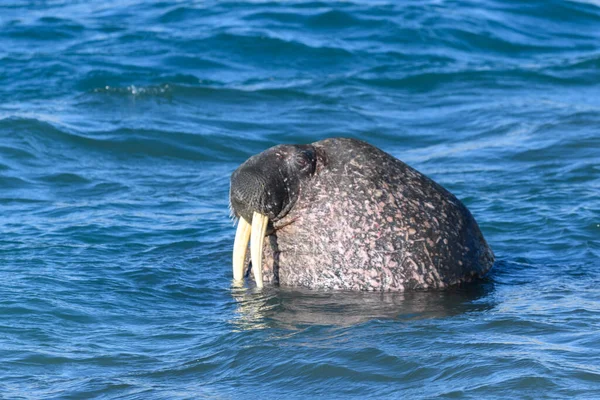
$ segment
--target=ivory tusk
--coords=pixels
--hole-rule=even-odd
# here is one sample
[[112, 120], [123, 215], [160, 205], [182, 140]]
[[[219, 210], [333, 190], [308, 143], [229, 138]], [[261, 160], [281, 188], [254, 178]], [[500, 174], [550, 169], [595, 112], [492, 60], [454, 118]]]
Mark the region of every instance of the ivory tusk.
[[233, 259], [233, 279], [240, 282], [244, 276], [244, 264], [251, 233], [251, 226], [244, 218], [240, 217], [235, 237], [232, 261]]
[[252, 222], [251, 239], [251, 249], [252, 269], [257, 287], [262, 289], [263, 285], [262, 264], [262, 258], [264, 242], [268, 221], [268, 217], [254, 211]]

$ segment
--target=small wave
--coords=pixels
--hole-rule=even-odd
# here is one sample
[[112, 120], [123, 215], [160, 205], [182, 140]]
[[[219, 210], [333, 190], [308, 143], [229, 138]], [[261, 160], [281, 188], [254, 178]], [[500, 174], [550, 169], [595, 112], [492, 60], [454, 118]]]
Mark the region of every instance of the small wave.
[[169, 96], [172, 92], [170, 84], [164, 84], [158, 86], [136, 87], [135, 85], [131, 85], [126, 87], [112, 87], [108, 85], [102, 88], [97, 88], [93, 89], [93, 93], [103, 93], [124, 95], [141, 96], [139, 97], [148, 96]]
[[[232, 152], [241, 154], [239, 148], [240, 138], [233, 142], [227, 137], [222, 135], [210, 135], [211, 141], [204, 135], [182, 132], [165, 131], [154, 129], [138, 129], [122, 128], [108, 131], [83, 132], [64, 126], [56, 126], [47, 122], [29, 118], [16, 118], [12, 117], [0, 120], [0, 129], [7, 126], [16, 138], [21, 138], [20, 146], [24, 147], [24, 151], [17, 150], [17, 154], [30, 155], [35, 158], [43, 155], [38, 148], [44, 148], [43, 153], [59, 155], [73, 159], [79, 157], [77, 150], [92, 150], [101, 152], [107, 155], [116, 155], [120, 154], [135, 155], [142, 157], [175, 158], [199, 161], [214, 161], [228, 159]], [[65, 145], [69, 145], [69, 151], [65, 154]]]
[[[8, 146], [0, 146], [0, 154], [1, 154], [15, 160], [31, 160], [37, 158], [33, 153], [18, 147]], [[0, 128], [2, 125], [2, 120], [0, 120]]]
[[184, 6], [179, 6], [171, 8], [169, 11], [164, 12], [157, 18], [157, 22], [166, 24], [173, 23], [180, 23], [186, 20], [191, 19], [200, 18], [204, 16], [204, 11], [200, 8], [196, 8]]
[[420, 91], [428, 91], [449, 85], [454, 85], [458, 87], [469, 87], [473, 85], [486, 85], [489, 89], [496, 88], [500, 89], [513, 88], [520, 88], [525, 83], [533, 82], [551, 85], [562, 84], [560, 85], [586, 84], [590, 81], [575, 74], [571, 76], [556, 74], [549, 70], [529, 70], [520, 68], [502, 69], [492, 69], [482, 68], [478, 69], [447, 71], [431, 71], [413, 74], [408, 74], [399, 77], [375, 75], [362, 73], [351, 78], [357, 82], [370, 86], [393, 89], [400, 89]]
[[51, 17], [43, 17], [33, 22], [24, 22], [20, 20], [14, 20], [8, 25], [7, 29], [3, 29], [2, 36], [10, 39], [47, 42], [50, 41], [57, 41], [76, 38], [84, 31], [84, 26], [67, 19]]
[[358, 13], [351, 13], [333, 9], [314, 15], [307, 19], [306, 24], [308, 28], [315, 29], [324, 29], [328, 30], [337, 29], [353, 29], [358, 30], [376, 28], [385, 29], [390, 22], [386, 20], [379, 20], [362, 17], [360, 17]]
[[568, 58], [558, 62], [554, 65], [551, 65], [546, 69], [555, 76], [560, 76], [564, 79], [567, 79], [575, 83], [594, 85], [600, 80], [600, 55], [595, 54], [593, 55], [578, 56], [573, 58]]
[[[287, 101], [297, 103], [304, 101], [318, 103], [330, 103], [336, 101], [327, 95], [305, 90], [315, 83], [312, 79], [249, 79], [240, 82], [226, 85], [208, 80], [198, 80], [190, 84], [181, 84], [165, 83], [155, 86], [141, 86], [131, 85], [122, 87], [118, 86], [108, 86], [95, 88], [90, 92], [94, 94], [133, 97], [137, 99], [156, 98], [199, 100], [208, 100], [213, 104], [222, 103], [228, 105], [233, 101], [254, 104], [258, 103], [283, 102]], [[235, 124], [235, 120], [230, 119], [221, 121], [212, 120], [203, 121], [209, 124], [222, 123], [226, 125]], [[96, 100], [88, 96], [81, 96], [82, 103]]]
[[[201, 83], [202, 80], [193, 75], [185, 74], [168, 75], [158, 74], [160, 76], [147, 80], [141, 79], [139, 74], [128, 72], [115, 73], [99, 69], [101, 70], [93, 70], [79, 79], [76, 85], [82, 91], [86, 92], [90, 91], [99, 93], [128, 94], [139, 96], [166, 96], [170, 94], [172, 85], [195, 85]], [[138, 85], [137, 82], [144, 82]]]
[[162, 59], [162, 64], [167, 66], [185, 70], [203, 71], [204, 70], [221, 70], [231, 67], [223, 60], [218, 61], [210, 59], [203, 58], [196, 55], [186, 55], [182, 54], [180, 55], [173, 55], [167, 56]]
[[16, 188], [22, 188], [30, 186], [30, 183], [25, 180], [18, 177], [8, 176], [1, 176], [0, 174], [0, 187], [13, 189]]
[[592, 5], [597, 7], [600, 8], [600, 0], [568, 0], [576, 3], [580, 3]]
[[600, 70], [600, 54], [593, 54], [595, 55], [579, 57], [573, 60], [568, 60], [562, 63], [562, 65], [557, 66], [557, 68], [566, 69], [587, 69]]
[[62, 185], [83, 184], [87, 184], [91, 181], [75, 173], [54, 173], [52, 174], [43, 176], [40, 179], [45, 182], [55, 185]]
[[249, 21], [259, 21], [263, 23], [271, 23], [291, 25], [304, 29], [311, 29], [312, 32], [322, 30], [332, 30], [353, 29], [357, 31], [376, 28], [385, 29], [392, 25], [390, 21], [385, 19], [377, 19], [361, 16], [360, 13], [352, 13], [337, 9], [332, 9], [328, 6], [325, 7], [315, 8], [316, 12], [298, 12], [294, 9], [285, 11], [269, 10], [265, 11], [261, 10], [244, 15], [243, 19]]
[[293, 37], [285, 38], [264, 34], [247, 34], [229, 32], [214, 34], [202, 40], [200, 44], [207, 49], [220, 49], [220, 51], [227, 51], [231, 56], [230, 60], [236, 60], [240, 62], [256, 64], [266, 62], [270, 64], [279, 64], [284, 62], [289, 65], [291, 59], [294, 64], [302, 63], [305, 68], [312, 67], [321, 69], [328, 64], [335, 64], [351, 61], [352, 53], [348, 49], [331, 45], [313, 45], [300, 41], [302, 37]]

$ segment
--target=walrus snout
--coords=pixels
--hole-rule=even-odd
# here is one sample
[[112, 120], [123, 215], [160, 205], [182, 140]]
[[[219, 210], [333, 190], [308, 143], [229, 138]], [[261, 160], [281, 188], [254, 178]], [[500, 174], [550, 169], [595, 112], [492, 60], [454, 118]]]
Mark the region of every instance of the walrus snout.
[[245, 167], [243, 166], [234, 172], [231, 178], [230, 200], [231, 206], [235, 216], [244, 218], [249, 223], [252, 219], [253, 213], [257, 212], [267, 216], [272, 220], [277, 218], [284, 207], [286, 200], [286, 193], [283, 180], [276, 174], [266, 173], [252, 165]]

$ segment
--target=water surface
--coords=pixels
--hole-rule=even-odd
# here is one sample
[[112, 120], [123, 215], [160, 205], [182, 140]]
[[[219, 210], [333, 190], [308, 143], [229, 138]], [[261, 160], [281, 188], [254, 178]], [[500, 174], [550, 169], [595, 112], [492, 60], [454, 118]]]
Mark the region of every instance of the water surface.
[[[101, 398], [105, 399], [374, 397], [411, 398], [597, 398], [600, 391], [600, 42], [600, 4], [596, 1], [379, 1], [367, 3], [347, 1], [227, 2], [24, 0], [0, 4], [0, 398]], [[470, 208], [498, 259], [488, 278], [477, 285], [447, 291], [391, 294], [320, 292], [286, 288], [232, 288], [230, 263], [234, 229], [227, 215], [228, 175], [248, 157], [278, 143], [307, 143], [333, 136], [358, 137], [380, 147], [446, 186]]]

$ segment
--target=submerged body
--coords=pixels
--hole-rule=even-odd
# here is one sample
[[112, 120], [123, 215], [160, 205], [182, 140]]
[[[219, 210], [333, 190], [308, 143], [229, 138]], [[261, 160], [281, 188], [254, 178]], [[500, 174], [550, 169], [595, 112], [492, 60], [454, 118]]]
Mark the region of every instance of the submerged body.
[[364, 142], [351, 139], [328, 139], [305, 146], [277, 146], [249, 159], [232, 175], [231, 204], [234, 212], [249, 223], [256, 214], [268, 216], [267, 238], [260, 245], [263, 251], [261, 260], [254, 260], [255, 268], [261, 265], [264, 281], [284, 285], [329, 289], [395, 291], [414, 289], [443, 288], [483, 276], [492, 267], [494, 256], [470, 212], [455, 196], [427, 177], [390, 155]]

